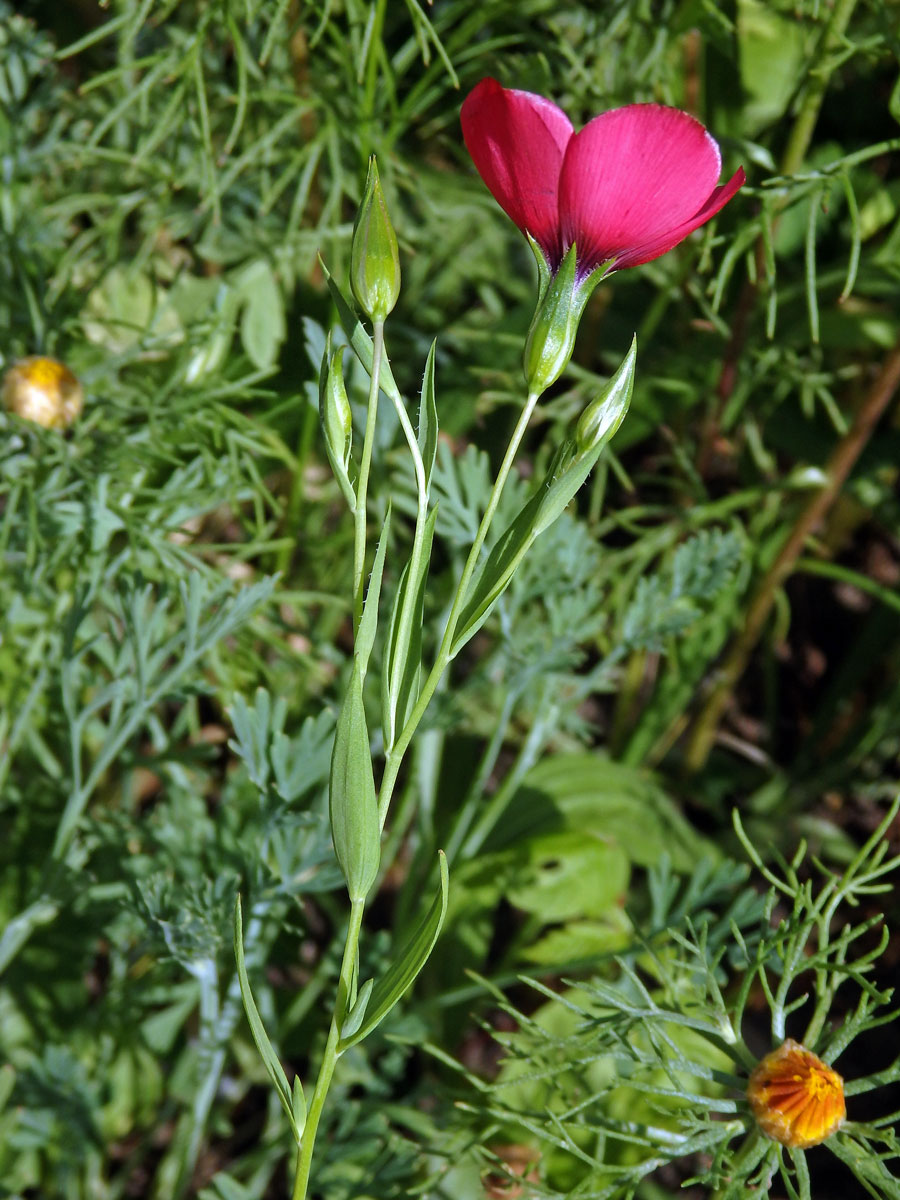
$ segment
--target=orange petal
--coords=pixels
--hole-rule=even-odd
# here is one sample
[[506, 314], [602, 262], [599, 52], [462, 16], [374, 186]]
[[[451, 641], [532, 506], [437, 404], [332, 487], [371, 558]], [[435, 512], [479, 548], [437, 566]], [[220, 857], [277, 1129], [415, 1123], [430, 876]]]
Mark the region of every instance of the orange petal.
[[821, 1143], [838, 1130], [846, 1115], [842, 1078], [819, 1058], [792, 1039], [787, 1039], [781, 1046], [761, 1060], [750, 1076], [747, 1094], [757, 1124], [766, 1135], [791, 1148], [806, 1148]]

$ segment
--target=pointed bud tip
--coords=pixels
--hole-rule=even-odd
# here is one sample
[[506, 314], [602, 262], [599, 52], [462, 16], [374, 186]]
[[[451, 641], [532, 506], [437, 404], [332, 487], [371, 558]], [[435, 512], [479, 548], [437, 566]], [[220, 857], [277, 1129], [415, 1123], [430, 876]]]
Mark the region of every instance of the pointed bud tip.
[[383, 321], [395, 306], [400, 291], [400, 273], [398, 245], [381, 186], [375, 156], [370, 157], [364, 196], [356, 220], [351, 249], [351, 285], [355, 296], [363, 311], [374, 321]]

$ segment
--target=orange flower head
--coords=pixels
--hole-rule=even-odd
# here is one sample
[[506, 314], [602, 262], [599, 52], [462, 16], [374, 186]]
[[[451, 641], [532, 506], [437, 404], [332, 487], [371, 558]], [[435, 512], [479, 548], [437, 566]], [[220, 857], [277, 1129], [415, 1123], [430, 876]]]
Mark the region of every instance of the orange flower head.
[[788, 1147], [804, 1149], [821, 1143], [837, 1131], [845, 1119], [846, 1113], [842, 1078], [817, 1056], [792, 1039], [787, 1039], [783, 1044], [760, 1061], [750, 1076], [747, 1094], [757, 1124], [766, 1135]]
[[7, 371], [3, 381], [2, 395], [5, 408], [19, 416], [47, 428], [67, 429], [82, 411], [84, 395], [81, 384], [70, 369], [56, 359], [44, 356], [30, 356], [19, 361]]

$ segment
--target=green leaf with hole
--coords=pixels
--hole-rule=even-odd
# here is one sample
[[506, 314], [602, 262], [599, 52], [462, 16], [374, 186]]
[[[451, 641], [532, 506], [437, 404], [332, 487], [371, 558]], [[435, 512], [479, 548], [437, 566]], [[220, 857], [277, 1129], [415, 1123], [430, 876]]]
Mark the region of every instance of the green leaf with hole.
[[352, 901], [363, 900], [375, 882], [380, 860], [380, 828], [369, 741], [362, 695], [362, 678], [359, 663], [355, 661], [346, 697], [337, 723], [331, 768], [330, 787], [330, 821], [335, 852]]
[[244, 955], [241, 902], [239, 894], [235, 900], [234, 921], [234, 951], [242, 1000], [253, 1038], [270, 1079], [277, 1092], [290, 1124], [296, 1141], [300, 1142], [304, 1128], [306, 1108], [299, 1077], [295, 1077], [292, 1092], [284, 1071], [266, 1032], [255, 1003], [247, 974]]
[[[438, 891], [427, 914], [409, 941], [390, 965], [385, 975], [374, 984], [361, 1023], [356, 1031], [341, 1038], [338, 1047], [340, 1052], [361, 1041], [381, 1023], [412, 984], [429, 958], [439, 935], [446, 913], [449, 889], [448, 870], [444, 853], [439, 850], [440, 883]], [[360, 999], [366, 991], [364, 987], [360, 993]]]

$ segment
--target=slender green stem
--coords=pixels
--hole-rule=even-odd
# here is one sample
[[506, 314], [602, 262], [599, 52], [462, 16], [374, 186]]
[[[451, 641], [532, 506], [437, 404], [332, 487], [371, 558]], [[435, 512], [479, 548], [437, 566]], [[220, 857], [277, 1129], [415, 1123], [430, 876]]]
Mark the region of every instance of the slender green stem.
[[475, 857], [507, 808], [511, 798], [527, 773], [536, 763], [546, 743], [548, 730], [552, 730], [558, 717], [557, 707], [549, 703], [550, 687], [545, 684], [541, 689], [538, 703], [536, 707], [537, 715], [513, 765], [494, 794], [482, 810], [474, 829], [465, 839], [462, 849], [467, 859]]
[[[397, 628], [394, 662], [406, 663], [412, 635], [418, 592], [417, 582], [420, 577], [428, 511], [428, 489], [422, 456], [408, 414], [399, 394], [391, 390], [390, 395], [393, 402], [412, 457], [417, 486], [417, 514], [413, 542], [407, 575], [408, 584], [406, 588]], [[386, 752], [390, 751], [397, 731], [393, 728], [393, 713], [387, 731]], [[382, 828], [386, 814], [386, 808], [381, 814]]]
[[458, 811], [454, 825], [445, 844], [448, 859], [452, 861], [469, 832], [483, 801], [484, 792], [501, 753], [520, 694], [511, 690], [506, 690], [501, 711], [496, 723], [492, 737], [485, 750], [475, 776]]
[[403, 757], [415, 731], [425, 712], [441, 677], [452, 656], [451, 651], [455, 634], [486, 537], [498, 507], [508, 476], [538, 399], [538, 393], [532, 393], [528, 397], [517, 422], [496, 478], [483, 516], [465, 564], [449, 615], [440, 647], [433, 666], [423, 685], [416, 704], [404, 728], [386, 757], [384, 774], [379, 798], [380, 818], [383, 826]]
[[365, 900], [352, 901], [338, 987], [337, 996], [328, 1037], [309, 1108], [306, 1124], [298, 1151], [292, 1200], [306, 1200], [310, 1170], [318, 1126], [332, 1079], [338, 1056], [338, 1046], [341, 1024], [348, 1008], [356, 962]]
[[380, 378], [384, 344], [384, 321], [374, 323], [373, 357], [364, 441], [356, 492], [354, 555], [354, 590], [353, 595], [354, 633], [358, 628], [362, 614], [365, 589], [365, 571], [367, 516], [367, 491], [375, 436]]
[[371, 30], [366, 67], [364, 102], [363, 109], [363, 118], [366, 125], [370, 127], [373, 119], [378, 80], [378, 60], [382, 50], [383, 29], [387, 5], [387, 0], [377, 0]]

